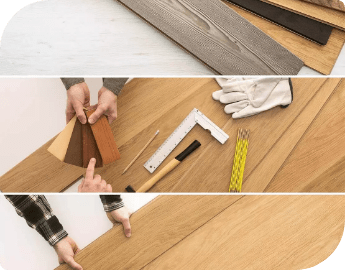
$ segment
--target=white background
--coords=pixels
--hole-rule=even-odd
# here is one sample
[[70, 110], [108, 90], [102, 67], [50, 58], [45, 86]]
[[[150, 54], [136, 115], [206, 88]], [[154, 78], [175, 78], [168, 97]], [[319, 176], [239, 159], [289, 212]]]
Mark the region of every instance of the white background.
[[[0, 211], [1, 215], [0, 228], [0, 266], [7, 270], [42, 270], [53, 269], [59, 265], [55, 251], [38, 233], [27, 225], [24, 219], [18, 216], [13, 207], [5, 198], [4, 196], [0, 196]], [[82, 249], [107, 231], [112, 228], [112, 224], [108, 219], [98, 195], [84, 195], [86, 194], [70, 195], [65, 194], [63, 195], [45, 195], [53, 209], [53, 211], [71, 238], [75, 240], [80, 249]], [[125, 194], [121, 195], [125, 203], [131, 210], [136, 211], [155, 197], [157, 195], [145, 193], [147, 194]], [[132, 230], [132, 234], [137, 233]]]
[[[3, 34], [0, 52], [0, 74], [33, 75], [57, 75], [70, 74], [122, 76], [143, 76], [162, 75], [166, 76], [205, 75], [213, 75], [213, 72], [189, 54], [177, 46], [167, 38], [116, 1], [112, 0], [51, 0], [47, 1], [40, 1], [21, 10], [10, 21]], [[331, 75], [345, 74], [345, 49], [343, 49]], [[319, 74], [304, 66], [299, 74]]]

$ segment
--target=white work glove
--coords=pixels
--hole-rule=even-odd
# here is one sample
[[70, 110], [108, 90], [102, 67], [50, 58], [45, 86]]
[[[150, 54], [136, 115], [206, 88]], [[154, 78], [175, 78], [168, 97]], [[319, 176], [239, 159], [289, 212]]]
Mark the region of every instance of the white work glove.
[[217, 91], [212, 94], [213, 99], [219, 101], [224, 104], [227, 104], [224, 109], [225, 113], [232, 114], [233, 119], [251, 116], [270, 109], [277, 106], [287, 107], [291, 103], [293, 98], [292, 91], [292, 85], [288, 78], [235, 78], [231, 79], [217, 78], [216, 80], [222, 88], [221, 90]]

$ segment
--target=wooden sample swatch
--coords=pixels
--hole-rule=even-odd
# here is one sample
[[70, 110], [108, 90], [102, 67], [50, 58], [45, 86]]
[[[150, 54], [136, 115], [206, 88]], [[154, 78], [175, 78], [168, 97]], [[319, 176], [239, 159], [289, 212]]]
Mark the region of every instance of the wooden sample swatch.
[[292, 11], [299, 14], [312, 18], [325, 23], [345, 31], [345, 14], [344, 12], [327, 8], [317, 5], [303, 1], [297, 0], [288, 0], [290, 1], [282, 0], [262, 0], [275, 5]]
[[83, 124], [82, 127], [83, 149], [82, 147], [83, 155], [83, 167], [87, 169], [89, 162], [91, 158], [95, 158], [96, 159], [96, 163], [95, 168], [102, 167], [103, 165], [103, 161], [95, 139], [91, 127], [89, 123]]
[[338, 29], [334, 29], [326, 46], [321, 46], [289, 31], [277, 25], [255, 15], [238, 7], [230, 3], [224, 2], [230, 7], [257, 27], [259, 28], [304, 61], [305, 65], [317, 71], [327, 75], [330, 74], [343, 47], [345, 39], [345, 32]]
[[255, 0], [227, 0], [227, 1], [256, 14], [266, 19], [282, 26], [287, 29], [305, 37], [309, 39], [322, 45], [326, 45], [330, 36], [332, 32], [332, 27], [328, 25], [293, 12], [275, 6], [261, 1]]
[[56, 157], [61, 161], [63, 161], [65, 157], [69, 143], [76, 121], [77, 117], [75, 115], [69, 122], [64, 129], [57, 137], [53, 143], [52, 143], [48, 149], [48, 151]]
[[69, 144], [67, 150], [64, 160], [65, 163], [71, 164], [76, 166], [83, 167], [83, 145], [82, 130], [82, 126], [81, 122], [77, 119], [75, 123], [74, 127]]
[[225, 75], [254, 75], [275, 74], [294, 75], [298, 73], [303, 66], [303, 62], [289, 51], [269, 37], [231, 9], [227, 8], [220, 0], [161, 0], [163, 1], [150, 0], [143, 2], [139, 2], [135, 0], [117, 0], [133, 11], [201, 61], [220, 74]]
[[[114, 269], [114, 265], [119, 269], [143, 269], [147, 270], [166, 269], [246, 269], [249, 265], [254, 269], [283, 269], [296, 270], [310, 268], [322, 262], [332, 254], [341, 240], [344, 228], [345, 215], [343, 209], [345, 196], [238, 196], [160, 196], [131, 216], [132, 234], [131, 238], [126, 238], [123, 234], [122, 226], [116, 226], [87, 246], [75, 256], [75, 260], [86, 270], [103, 269], [107, 270]], [[65, 265], [61, 265], [55, 269], [61, 270], [72, 269]]]
[[[119, 159], [120, 159], [120, 154], [114, 139], [114, 136], [111, 129], [107, 119], [104, 115], [102, 115], [95, 124], [91, 125], [91, 128], [98, 147], [100, 153], [102, 157], [102, 161], [104, 165], [111, 163]], [[86, 112], [87, 117], [89, 118], [95, 110], [91, 110]]]
[[304, 1], [309, 2], [315, 4], [326, 7], [333, 9], [339, 10], [341, 11], [345, 11], [345, 6], [344, 2], [343, 2], [339, 0], [301, 0]]

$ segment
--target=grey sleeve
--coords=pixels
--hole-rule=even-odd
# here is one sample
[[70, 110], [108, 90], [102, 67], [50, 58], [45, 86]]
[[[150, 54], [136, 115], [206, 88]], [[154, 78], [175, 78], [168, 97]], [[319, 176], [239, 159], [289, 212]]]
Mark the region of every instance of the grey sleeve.
[[103, 86], [111, 91], [116, 95], [119, 95], [121, 91], [128, 79], [129, 78], [104, 78], [103, 81]]
[[80, 83], [85, 82], [84, 78], [61, 78], [61, 80], [64, 85], [66, 89], [67, 90], [74, 85]]

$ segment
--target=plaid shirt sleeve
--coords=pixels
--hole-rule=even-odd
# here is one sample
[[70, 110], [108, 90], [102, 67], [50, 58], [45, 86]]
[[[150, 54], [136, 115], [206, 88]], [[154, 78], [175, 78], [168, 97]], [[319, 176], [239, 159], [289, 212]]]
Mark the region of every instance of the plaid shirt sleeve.
[[124, 204], [120, 196], [121, 195], [100, 195], [101, 200], [103, 204], [104, 209], [106, 212], [110, 212], [121, 208], [124, 207]]
[[18, 215], [24, 218], [29, 226], [34, 229], [43, 236], [45, 240], [49, 242], [49, 244], [53, 246], [69, 234], [65, 231], [56, 216], [52, 212], [50, 205], [44, 195], [5, 195], [8, 201], [14, 206], [16, 211]]

